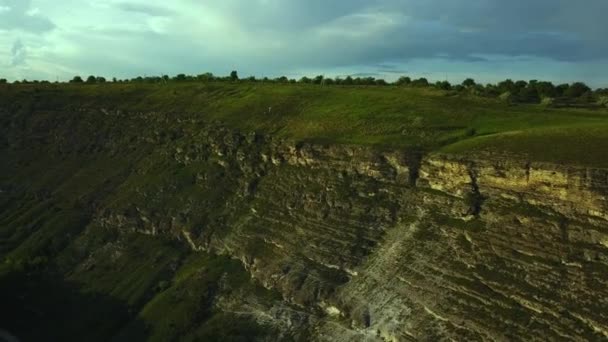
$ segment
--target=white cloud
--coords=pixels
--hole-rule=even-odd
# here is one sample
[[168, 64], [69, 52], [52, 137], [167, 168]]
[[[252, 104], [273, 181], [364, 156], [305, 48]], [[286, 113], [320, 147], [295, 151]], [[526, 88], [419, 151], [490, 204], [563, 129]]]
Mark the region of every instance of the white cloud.
[[20, 66], [26, 64], [27, 52], [27, 51], [21, 40], [16, 40], [13, 45], [11, 51], [11, 66]]

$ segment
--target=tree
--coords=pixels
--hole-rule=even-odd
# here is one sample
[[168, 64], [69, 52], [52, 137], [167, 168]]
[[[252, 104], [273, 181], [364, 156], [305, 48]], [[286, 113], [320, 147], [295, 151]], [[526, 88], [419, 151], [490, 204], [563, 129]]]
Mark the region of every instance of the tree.
[[526, 88], [521, 88], [518, 93], [518, 101], [528, 103], [539, 103], [540, 101], [540, 97], [536, 88], [532, 87], [524, 87]]
[[315, 77], [312, 81], [313, 84], [322, 84], [324, 79], [324, 76], [323, 75], [319, 75]]
[[585, 102], [590, 103], [595, 102], [595, 100], [596, 100], [592, 91], [590, 90], [581, 95], [579, 98], [581, 100]]
[[308, 84], [312, 82], [313, 81], [309, 78], [305, 76], [303, 77], [297, 82], [302, 83]]
[[96, 83], [97, 79], [95, 76], [92, 75], [87, 78], [86, 83], [91, 84], [92, 84]]
[[565, 95], [567, 91], [570, 87], [570, 85], [568, 84], [561, 84], [556, 87], [556, 92], [557, 96], [561, 97]]
[[570, 85], [570, 87], [565, 91], [564, 95], [571, 98], [576, 98], [580, 97], [588, 92], [592, 91], [591, 90], [587, 85], [581, 82], [577, 82]]
[[520, 80], [516, 82], [515, 83], [514, 85], [517, 90], [523, 89], [523, 88], [527, 87], [528, 83], [526, 81]]
[[353, 85], [353, 79], [350, 75], [348, 76], [343, 80], [342, 84], [347, 85]]
[[425, 87], [429, 85], [429, 83], [427, 79], [425, 78], [420, 78], [413, 81], [412, 80], [412, 85], [420, 87]]
[[106, 79], [103, 77], [97, 77], [96, 80], [97, 83], [106, 83]]
[[289, 80], [286, 76], [282, 76], [278, 78], [275, 80], [279, 83], [288, 83], [289, 81]]
[[452, 88], [450, 82], [446, 81], [439, 81], [434, 85], [439, 89], [446, 90], [450, 90]]
[[471, 78], [466, 78], [462, 83], [463, 86], [468, 88], [476, 85], [476, 82]]
[[373, 77], [366, 77], [361, 80], [362, 84], [367, 85], [375, 85], [376, 83], [376, 79]]
[[174, 79], [177, 81], [186, 81], [187, 79], [186, 75], [184, 74], [180, 74], [176, 75]]
[[401, 76], [396, 82], [397, 85], [408, 85], [412, 83], [412, 82], [411, 78], [406, 76]]
[[234, 82], [238, 81], [239, 79], [238, 72], [235, 70], [233, 70], [230, 74], [230, 80]]
[[[215, 80], [215, 76], [212, 73], [208, 72], [198, 75], [197, 75], [196, 79], [199, 81], [205, 82], [209, 82]], [[237, 78], [238, 80], [238, 76], [237, 74]]]
[[499, 89], [498, 86], [489, 83], [484, 87], [481, 85], [476, 86], [479, 87], [484, 95], [486, 96], [493, 97], [497, 97], [501, 94]]
[[[552, 98], [557, 96], [557, 93], [556, 88], [551, 82], [547, 82], [541, 81], [543, 82], [534, 83], [534, 86], [538, 92], [539, 96], [544, 97]], [[533, 84], [531, 81], [530, 84]]]
[[0, 84], [7, 84], [8, 80], [7, 82], [7, 79], [2, 78], [1, 80], [0, 78]]
[[600, 88], [596, 89], [595, 93], [599, 95], [608, 95], [608, 88]]
[[498, 84], [498, 89], [500, 93], [511, 92], [513, 92], [515, 89], [515, 83], [510, 79], [508, 79], [499, 83]]
[[75, 76], [72, 80], [68, 81], [71, 83], [83, 83], [83, 79], [79, 76]]

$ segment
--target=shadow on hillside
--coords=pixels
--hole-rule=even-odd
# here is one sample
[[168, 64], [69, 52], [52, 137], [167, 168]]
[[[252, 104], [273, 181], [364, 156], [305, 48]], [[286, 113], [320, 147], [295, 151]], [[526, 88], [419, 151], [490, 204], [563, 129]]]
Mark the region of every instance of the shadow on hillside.
[[123, 338], [117, 338], [123, 328], [128, 325], [129, 338], [136, 340], [145, 340], [147, 335], [145, 325], [134, 317], [136, 313], [130, 311], [124, 303], [107, 295], [95, 293], [82, 293], [77, 285], [48, 275], [36, 274], [12, 273], [0, 277], [0, 329], [4, 329], [9, 332], [23, 342], [32, 341], [117, 341]]

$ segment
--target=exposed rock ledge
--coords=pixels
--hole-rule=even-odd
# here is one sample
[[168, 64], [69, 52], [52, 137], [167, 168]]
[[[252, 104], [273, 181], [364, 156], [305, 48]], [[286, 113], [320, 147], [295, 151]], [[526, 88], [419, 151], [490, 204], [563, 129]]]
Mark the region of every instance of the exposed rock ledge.
[[[608, 339], [608, 200], [608, 171], [514, 160], [503, 158], [462, 158], [440, 155], [425, 156], [405, 151], [382, 151], [356, 146], [330, 146], [289, 142], [251, 134], [244, 135], [220, 127], [200, 132], [186, 144], [175, 142], [173, 159], [184, 166], [204, 163], [232, 171], [221, 177], [233, 177], [238, 190], [227, 192], [220, 210], [226, 215], [194, 233], [182, 230], [192, 211], [184, 210], [182, 219], [154, 220], [142, 210], [120, 213], [106, 213], [98, 220], [106, 227], [133, 229], [154, 234], [170, 233], [197, 249], [230, 255], [242, 261], [254, 278], [267, 287], [279, 290], [284, 299], [319, 317], [312, 326], [303, 326], [318, 340], [354, 341], [359, 340], [537, 340]], [[202, 172], [196, 183], [203, 189], [213, 189], [217, 180]], [[220, 226], [224, 234], [210, 232]]]

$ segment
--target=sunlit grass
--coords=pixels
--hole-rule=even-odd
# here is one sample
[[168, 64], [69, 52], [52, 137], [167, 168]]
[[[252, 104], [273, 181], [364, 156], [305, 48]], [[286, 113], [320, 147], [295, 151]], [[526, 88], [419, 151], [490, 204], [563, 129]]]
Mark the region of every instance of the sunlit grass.
[[[234, 83], [173, 83], [164, 85], [150, 84], [61, 85], [6, 87], [0, 94], [0, 104], [25, 102], [36, 108], [72, 108], [76, 107], [116, 109], [133, 112], [164, 112], [175, 113], [176, 117], [194, 117], [204, 120], [217, 120], [240, 130], [263, 132], [290, 139], [334, 143], [373, 145], [392, 148], [414, 148], [426, 151], [441, 151], [449, 153], [461, 153], [483, 150], [515, 153], [541, 160], [599, 165], [601, 152], [608, 147], [605, 131], [608, 124], [608, 110], [560, 109], [549, 108], [539, 105], [510, 105], [499, 100], [451, 93], [430, 88], [380, 87], [348, 87], [293, 84]], [[593, 135], [585, 128], [593, 128]]]

